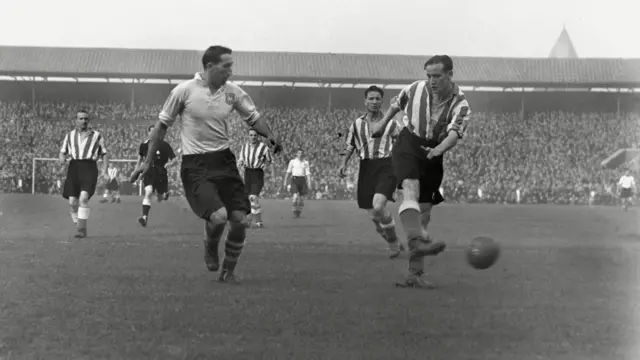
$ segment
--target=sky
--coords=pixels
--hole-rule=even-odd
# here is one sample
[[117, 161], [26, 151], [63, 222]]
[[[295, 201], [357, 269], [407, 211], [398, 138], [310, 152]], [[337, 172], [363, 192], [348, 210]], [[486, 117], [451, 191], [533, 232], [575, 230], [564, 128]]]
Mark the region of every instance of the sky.
[[183, 0], [175, 1], [131, 0], [90, 1], [84, 0], [0, 0], [0, 45], [88, 47], [111, 47], [203, 50], [210, 45], [226, 45], [238, 51], [274, 51], [426, 55], [438, 53], [461, 56], [528, 57], [547, 57], [564, 25], [570, 34], [579, 57], [640, 58], [640, 43], [637, 39], [637, 15], [640, 11], [640, 0], [538, 0], [534, 1], [512, 0], [400, 0], [392, 1], [370, 0], [327, 0], [319, 1], [271, 0]]

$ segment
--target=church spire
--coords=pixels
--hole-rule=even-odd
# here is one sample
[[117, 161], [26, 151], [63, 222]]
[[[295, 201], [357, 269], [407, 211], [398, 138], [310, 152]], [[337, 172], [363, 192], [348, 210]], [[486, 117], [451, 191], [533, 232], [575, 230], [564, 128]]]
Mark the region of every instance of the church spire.
[[558, 38], [549, 55], [549, 58], [578, 58], [577, 53], [566, 28], [565, 24], [563, 24], [563, 28]]

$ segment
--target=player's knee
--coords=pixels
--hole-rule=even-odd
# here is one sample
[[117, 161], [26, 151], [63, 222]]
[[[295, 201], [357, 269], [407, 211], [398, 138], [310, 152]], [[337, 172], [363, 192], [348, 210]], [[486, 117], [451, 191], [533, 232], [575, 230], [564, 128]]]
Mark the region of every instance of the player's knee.
[[228, 219], [228, 215], [226, 209], [226, 208], [223, 207], [213, 212], [209, 217], [209, 221], [214, 225], [224, 224], [226, 223]]
[[229, 222], [231, 227], [238, 226], [247, 227], [248, 223], [246, 213], [245, 211], [232, 211], [230, 215], [229, 216]]
[[402, 181], [403, 195], [403, 200], [413, 201], [417, 202], [419, 198], [420, 194], [420, 187], [419, 180], [415, 179], [406, 179]]
[[380, 194], [375, 194], [373, 200], [373, 205], [372, 212], [377, 216], [382, 216], [385, 210], [387, 200], [385, 196]]
[[434, 206], [430, 203], [421, 203], [420, 206], [420, 211], [423, 217], [424, 216], [429, 216], [431, 215], [431, 211], [433, 207]]

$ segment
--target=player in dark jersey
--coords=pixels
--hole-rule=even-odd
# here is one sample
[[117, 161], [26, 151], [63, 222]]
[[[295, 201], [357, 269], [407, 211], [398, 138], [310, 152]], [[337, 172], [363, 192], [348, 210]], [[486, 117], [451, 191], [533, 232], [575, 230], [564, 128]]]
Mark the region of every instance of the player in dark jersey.
[[[142, 201], [142, 216], [138, 218], [138, 222], [141, 226], [146, 227], [151, 206], [151, 196], [155, 190], [158, 202], [168, 199], [168, 175], [166, 167], [168, 163], [173, 162], [176, 156], [170, 144], [163, 140], [162, 141], [159, 148], [156, 153], [155, 157], [152, 162], [152, 166], [148, 172], [142, 178], [144, 189], [144, 197]], [[139, 149], [138, 160], [136, 168], [144, 161], [148, 151], [148, 146], [149, 140], [147, 140], [140, 145]], [[150, 126], [148, 130], [150, 135], [153, 126]]]

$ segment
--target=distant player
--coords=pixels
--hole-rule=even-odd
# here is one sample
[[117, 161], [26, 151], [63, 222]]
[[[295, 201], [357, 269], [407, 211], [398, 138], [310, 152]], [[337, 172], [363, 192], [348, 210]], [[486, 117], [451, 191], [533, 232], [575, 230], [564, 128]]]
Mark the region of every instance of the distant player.
[[629, 170], [626, 170], [623, 176], [619, 179], [618, 185], [620, 189], [620, 197], [624, 211], [627, 211], [630, 206], [632, 206], [633, 198], [634, 193], [636, 189], [636, 183], [634, 178], [631, 174]]
[[76, 238], [85, 238], [87, 234], [87, 221], [90, 215], [89, 201], [95, 192], [99, 175], [97, 160], [103, 158], [103, 167], [102, 176], [107, 179], [108, 158], [102, 135], [89, 127], [89, 115], [87, 111], [81, 109], [76, 115], [76, 128], [65, 135], [59, 155], [59, 159], [63, 162], [70, 158], [63, 189], [63, 197], [69, 201], [72, 221], [76, 224]]
[[121, 203], [119, 189], [119, 183], [118, 181], [119, 171], [112, 162], [110, 162], [107, 170], [108, 180], [105, 189], [103, 197], [99, 203], [105, 203], [109, 202], [109, 196], [111, 196], [111, 203]]
[[248, 222], [255, 221], [256, 228], [263, 228], [262, 215], [262, 209], [259, 201], [259, 197], [264, 185], [264, 168], [270, 165], [272, 176], [274, 173], [271, 154], [268, 146], [258, 140], [258, 134], [255, 130], [251, 129], [249, 135], [250, 140], [243, 146], [240, 153], [239, 166], [244, 167], [244, 178], [245, 188], [248, 192], [251, 205], [251, 217]]
[[394, 168], [399, 185], [403, 190], [403, 200], [399, 208], [399, 215], [406, 233], [410, 252], [409, 267], [409, 274], [405, 282], [397, 285], [404, 287], [433, 288], [433, 284], [421, 279], [424, 272], [424, 256], [440, 254], [446, 247], [443, 242], [433, 240], [424, 232], [429, 222], [432, 207], [444, 201], [439, 189], [443, 178], [443, 155], [457, 144], [458, 140], [462, 138], [470, 118], [469, 105], [463, 93], [452, 80], [453, 72], [453, 63], [450, 57], [445, 55], [438, 55], [429, 59], [425, 64], [427, 80], [417, 81], [403, 89], [382, 120], [373, 125], [374, 136], [381, 137], [389, 123], [400, 110], [404, 111], [407, 117], [407, 123], [401, 131], [393, 148], [392, 155]]
[[289, 162], [287, 170], [285, 174], [284, 185], [292, 195], [292, 209], [294, 218], [299, 218], [304, 207], [304, 196], [306, 196], [311, 186], [311, 178], [309, 162], [303, 159], [304, 150], [300, 149], [296, 151], [296, 157]]
[[397, 184], [391, 157], [391, 152], [394, 142], [400, 131], [400, 126], [394, 121], [389, 122], [382, 136], [377, 138], [371, 138], [371, 132], [372, 124], [381, 120], [384, 114], [380, 111], [384, 94], [383, 90], [376, 86], [370, 86], [365, 92], [365, 105], [367, 113], [356, 119], [350, 126], [346, 139], [347, 146], [343, 162], [339, 170], [339, 177], [345, 178], [349, 160], [356, 150], [360, 158], [360, 163], [357, 188], [357, 200], [359, 208], [368, 211], [377, 231], [389, 245], [389, 258], [397, 258], [403, 249], [396, 234], [393, 216], [386, 207], [387, 201], [394, 201], [393, 197]]
[[152, 130], [146, 159], [133, 174], [132, 179], [147, 173], [152, 169], [152, 159], [160, 147], [168, 127], [172, 125], [179, 115], [181, 119], [182, 152], [181, 177], [186, 198], [193, 212], [205, 221], [205, 263], [209, 271], [217, 271], [219, 267], [218, 251], [220, 239], [228, 221], [229, 229], [225, 246], [225, 256], [219, 278], [221, 282], [236, 283], [235, 269], [245, 243], [247, 219], [246, 215], [252, 211], [238, 167], [236, 158], [229, 148], [229, 117], [235, 110], [245, 123], [262, 136], [267, 138], [270, 145], [274, 147], [274, 155], [281, 151], [281, 145], [273, 134], [266, 120], [260, 116], [252, 100], [239, 86], [226, 82], [232, 74], [233, 58], [231, 49], [221, 46], [211, 46], [205, 52], [202, 58], [203, 71], [195, 74], [194, 78], [178, 85], [172, 90], [161, 111], [158, 122]]
[[[175, 154], [169, 143], [161, 139], [158, 148], [155, 152], [151, 160], [151, 169], [143, 176], [144, 196], [142, 202], [142, 215], [138, 218], [138, 222], [141, 226], [146, 227], [148, 220], [151, 207], [151, 197], [154, 192], [156, 193], [158, 202], [168, 199], [168, 172], [166, 168], [167, 164], [176, 158]], [[149, 147], [149, 143], [154, 126], [148, 127], [149, 139], [140, 144], [139, 149], [136, 169], [144, 162], [148, 154]]]

